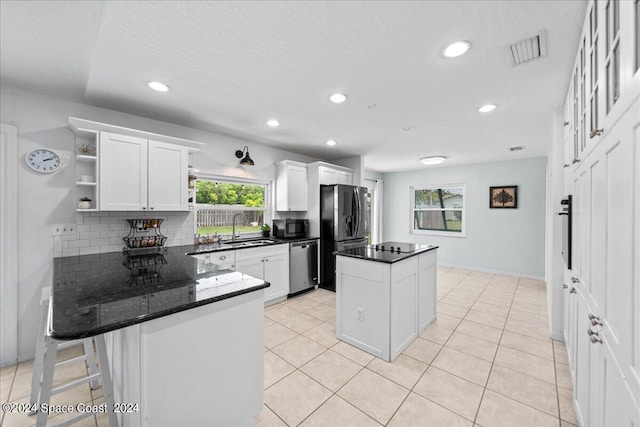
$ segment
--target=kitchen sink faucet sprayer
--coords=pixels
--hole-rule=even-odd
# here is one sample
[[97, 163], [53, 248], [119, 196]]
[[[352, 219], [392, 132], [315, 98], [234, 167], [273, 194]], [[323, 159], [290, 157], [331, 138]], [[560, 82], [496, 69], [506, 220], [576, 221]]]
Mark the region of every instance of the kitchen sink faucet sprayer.
[[246, 225], [247, 223], [246, 217], [241, 213], [238, 213], [234, 215], [232, 221], [232, 241], [235, 241], [237, 236], [236, 235], [235, 226], [236, 228], [236, 219], [238, 216], [242, 217], [243, 221], [243, 225]]

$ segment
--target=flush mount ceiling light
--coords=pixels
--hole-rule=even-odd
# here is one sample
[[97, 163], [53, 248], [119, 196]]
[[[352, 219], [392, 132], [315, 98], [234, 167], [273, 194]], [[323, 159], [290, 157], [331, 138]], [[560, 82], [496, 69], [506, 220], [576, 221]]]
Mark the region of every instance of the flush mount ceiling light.
[[[252, 166], [256, 164], [254, 162], [249, 155], [248, 146], [244, 146], [243, 150], [237, 150], [235, 153], [236, 157], [242, 159], [241, 161], [240, 159], [240, 164], [243, 165]], [[246, 156], [245, 154], [246, 151]]]
[[467, 41], [460, 41], [453, 43], [446, 47], [443, 52], [445, 57], [452, 58], [457, 57], [462, 55], [467, 52], [470, 48], [471, 44]]
[[280, 124], [279, 120], [271, 119], [266, 122], [268, 126], [273, 127], [278, 127]]
[[167, 92], [169, 89], [170, 88], [166, 85], [160, 82], [154, 81], [148, 83], [148, 86], [152, 89], [159, 92]]
[[490, 112], [496, 109], [496, 105], [490, 104], [489, 104], [481, 106], [478, 110], [479, 112], [484, 113]]
[[336, 145], [336, 141], [334, 140], [327, 140], [326, 143], [326, 145], [330, 146], [334, 146]]
[[333, 93], [329, 98], [331, 102], [336, 103], [342, 103], [346, 101], [347, 97], [345, 94], [339, 93]]
[[442, 156], [430, 156], [432, 157], [427, 157], [420, 159], [420, 163], [424, 164], [425, 165], [432, 165], [439, 164], [446, 160], [446, 157]]

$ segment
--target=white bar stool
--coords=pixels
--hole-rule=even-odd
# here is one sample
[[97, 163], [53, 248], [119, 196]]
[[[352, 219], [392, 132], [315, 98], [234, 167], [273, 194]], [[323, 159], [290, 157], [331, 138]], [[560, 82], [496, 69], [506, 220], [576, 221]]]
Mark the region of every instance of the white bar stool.
[[[50, 324], [51, 318], [50, 295], [51, 287], [43, 288], [41, 296], [41, 333], [38, 338], [33, 369], [30, 400], [30, 405], [37, 405], [38, 409], [43, 405], [48, 405], [51, 396], [88, 382], [92, 390], [100, 387], [98, 376], [102, 381], [104, 398], [108, 408], [109, 423], [111, 427], [118, 426], [117, 418], [113, 412], [114, 401], [112, 384], [106, 354], [106, 347], [103, 335], [77, 340], [56, 340], [50, 336]], [[55, 368], [81, 362], [85, 362], [89, 375], [85, 377], [62, 384], [53, 388], [53, 378]], [[56, 363], [57, 350], [76, 346], [81, 344], [85, 354], [68, 360]], [[93, 415], [90, 411], [76, 416], [58, 425], [63, 426], [72, 424]], [[47, 420], [49, 414], [42, 411], [37, 411], [37, 418], [36, 427], [46, 426]], [[93, 346], [95, 341], [101, 371], [98, 369], [95, 362]], [[36, 412], [30, 412], [29, 416], [35, 414]]]

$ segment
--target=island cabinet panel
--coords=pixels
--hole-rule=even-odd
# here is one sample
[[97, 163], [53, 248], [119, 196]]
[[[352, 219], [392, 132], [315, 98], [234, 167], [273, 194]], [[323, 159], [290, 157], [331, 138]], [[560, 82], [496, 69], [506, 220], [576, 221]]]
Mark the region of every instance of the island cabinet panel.
[[419, 265], [418, 286], [418, 334], [422, 333], [427, 327], [436, 318], [436, 306], [437, 300], [436, 291], [437, 259], [437, 252], [433, 251], [419, 255], [418, 260]]
[[[337, 257], [336, 292], [336, 333], [338, 338], [382, 359], [389, 358], [388, 336], [389, 326], [389, 307], [387, 303], [389, 291], [389, 270], [380, 265], [373, 265], [369, 262], [341, 257]], [[344, 264], [349, 264], [348, 268], [342, 268]], [[348, 286], [339, 286], [343, 283], [348, 283]]]
[[408, 260], [391, 266], [391, 287], [390, 314], [391, 318], [390, 327], [390, 348], [391, 360], [394, 360], [418, 335], [417, 329], [418, 323], [418, 304], [416, 296], [418, 293], [418, 279], [419, 273], [417, 256]]
[[139, 412], [119, 414], [119, 424], [125, 426], [161, 426], [196, 425], [209, 426], [253, 425], [255, 416], [263, 409], [263, 291], [245, 294], [132, 326], [109, 333], [107, 341], [114, 386], [115, 402], [138, 403]]
[[401, 261], [389, 263], [372, 261], [338, 254], [336, 259], [336, 335], [338, 339], [342, 340], [386, 361], [392, 361], [413, 342], [420, 332], [435, 319], [436, 283], [436, 255], [434, 251], [418, 256], [409, 256]]

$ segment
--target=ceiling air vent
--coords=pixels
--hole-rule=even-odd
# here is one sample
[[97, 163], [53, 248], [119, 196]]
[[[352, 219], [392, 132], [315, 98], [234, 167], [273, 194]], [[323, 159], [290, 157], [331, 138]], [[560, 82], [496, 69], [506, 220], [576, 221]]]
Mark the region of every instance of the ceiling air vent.
[[513, 44], [508, 47], [511, 60], [513, 65], [515, 66], [526, 63], [545, 56], [547, 52], [546, 43], [546, 30], [541, 30], [538, 34], [532, 37], [524, 39]]
[[517, 151], [521, 151], [525, 149], [525, 147], [523, 146], [512, 146], [514, 147], [509, 147], [509, 150], [513, 152]]

